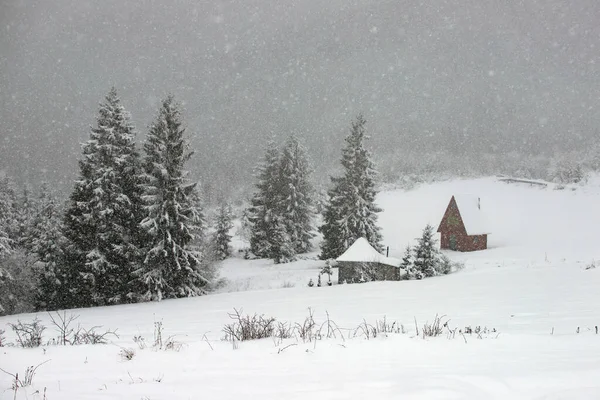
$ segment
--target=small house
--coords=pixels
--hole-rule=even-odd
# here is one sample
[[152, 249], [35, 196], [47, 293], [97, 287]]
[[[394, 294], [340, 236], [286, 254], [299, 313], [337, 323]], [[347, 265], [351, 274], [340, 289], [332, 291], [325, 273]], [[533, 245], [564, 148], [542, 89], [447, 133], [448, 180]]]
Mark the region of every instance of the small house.
[[440, 245], [441, 249], [447, 249], [464, 252], [482, 250], [487, 249], [487, 244], [488, 228], [481, 207], [481, 198], [473, 196], [452, 196], [437, 231], [441, 234], [441, 238]]
[[338, 267], [338, 283], [355, 283], [372, 281], [395, 280], [399, 280], [402, 274], [400, 268], [401, 261], [394, 258], [384, 256], [371, 246], [365, 238], [359, 238], [340, 256], [335, 260]]

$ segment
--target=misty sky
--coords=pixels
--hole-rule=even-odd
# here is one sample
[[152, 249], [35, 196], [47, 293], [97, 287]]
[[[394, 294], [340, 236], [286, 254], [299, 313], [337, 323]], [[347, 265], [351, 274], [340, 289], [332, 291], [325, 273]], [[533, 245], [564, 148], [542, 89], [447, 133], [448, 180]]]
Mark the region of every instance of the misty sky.
[[363, 111], [377, 156], [440, 146], [454, 149], [468, 142], [469, 151], [551, 151], [585, 146], [600, 134], [600, 3], [596, 0], [456, 0], [434, 1], [398, 0], [209, 0], [131, 0], [0, 0], [0, 168], [21, 180], [38, 181], [41, 177], [66, 186], [76, 176], [80, 142], [86, 140], [97, 113], [98, 104], [114, 84], [138, 129], [140, 143], [157, 110], [159, 101], [170, 92], [185, 105], [184, 117], [195, 153], [189, 166], [195, 178], [227, 178], [227, 183], [247, 182], [251, 169], [262, 155], [266, 139], [273, 134], [281, 139], [293, 132], [305, 138], [314, 162], [329, 169], [339, 158], [339, 150], [353, 116]]

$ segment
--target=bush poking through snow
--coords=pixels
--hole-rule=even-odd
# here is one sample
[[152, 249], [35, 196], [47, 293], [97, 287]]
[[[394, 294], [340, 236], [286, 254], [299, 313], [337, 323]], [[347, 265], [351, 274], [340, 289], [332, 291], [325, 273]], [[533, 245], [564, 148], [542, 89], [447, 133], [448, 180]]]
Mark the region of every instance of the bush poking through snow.
[[140, 335], [136, 335], [138, 336], [134, 336], [133, 341], [139, 346], [137, 347], [141, 350], [143, 350], [148, 347], [147, 346], [145, 342], [145, 339]]
[[594, 269], [596, 268], [596, 264], [595, 261], [593, 261], [585, 267], [585, 270], [589, 270]]
[[14, 398], [16, 399], [18, 389], [30, 386], [32, 383], [36, 372], [39, 367], [45, 364], [51, 360], [47, 360], [35, 366], [31, 366], [27, 367], [23, 379], [19, 379], [19, 373], [13, 374], [1, 368], [0, 367], [0, 371], [12, 377], [12, 383], [11, 388], [14, 392]]
[[122, 348], [119, 353], [120, 356], [123, 361], [128, 361], [132, 360], [135, 356], [135, 350], [130, 348]]
[[42, 345], [42, 335], [46, 327], [42, 325], [39, 319], [35, 318], [31, 323], [22, 323], [19, 319], [16, 324], [10, 323], [8, 324], [15, 333], [17, 337], [17, 346], [25, 348], [31, 348], [38, 347]]
[[365, 319], [354, 331], [354, 337], [360, 336], [364, 336], [368, 340], [372, 338], [376, 338], [382, 334], [385, 338], [390, 334], [405, 334], [406, 332], [403, 325], [397, 323], [397, 321], [391, 322], [393, 323], [388, 322], [386, 316], [381, 320], [377, 320], [374, 325], [367, 323]]
[[0, 330], [0, 347], [5, 347], [6, 343], [6, 339], [4, 335], [5, 331], [1, 329]]
[[100, 344], [108, 344], [110, 336], [119, 337], [115, 330], [107, 330], [102, 332], [98, 331], [102, 326], [95, 326], [87, 329], [78, 324], [76, 328], [73, 325], [74, 321], [78, 319], [79, 315], [55, 312], [54, 314], [48, 313], [52, 324], [58, 333], [57, 337], [52, 339], [49, 344], [65, 345]]
[[274, 335], [275, 329], [275, 318], [255, 314], [252, 316], [246, 315], [242, 315], [242, 310], [234, 309], [234, 312], [229, 314], [229, 317], [234, 321], [230, 324], [226, 324], [223, 329], [225, 336], [225, 340], [232, 341], [243, 341], [268, 338]]
[[442, 335], [444, 328], [448, 328], [448, 324], [449, 320], [448, 319], [444, 320], [445, 316], [440, 316], [436, 315], [433, 322], [424, 324], [422, 330], [422, 334], [424, 339], [428, 337], [436, 337]]
[[295, 323], [295, 330], [299, 337], [303, 342], [311, 342], [318, 337], [316, 330], [317, 325], [313, 317], [313, 311], [309, 307], [309, 314], [302, 323]]

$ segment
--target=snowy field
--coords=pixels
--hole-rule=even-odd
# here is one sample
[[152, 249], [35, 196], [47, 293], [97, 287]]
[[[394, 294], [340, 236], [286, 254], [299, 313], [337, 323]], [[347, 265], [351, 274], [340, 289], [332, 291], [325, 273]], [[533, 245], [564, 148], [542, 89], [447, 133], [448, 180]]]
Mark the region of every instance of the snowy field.
[[[399, 190], [380, 193], [378, 201], [385, 210], [380, 217], [385, 245], [390, 247], [390, 256], [400, 257], [405, 246], [419, 236], [426, 222], [437, 226], [452, 193], [470, 193], [480, 196], [490, 224], [489, 250], [475, 253], [446, 253], [453, 259], [463, 261], [467, 267], [456, 274], [419, 281], [386, 282], [314, 288], [305, 285], [310, 277], [315, 280], [322, 264], [316, 257], [276, 266], [265, 260], [246, 261], [238, 258], [224, 262], [222, 274], [228, 281], [216, 294], [198, 298], [76, 311], [80, 325], [118, 329], [119, 338], [107, 345], [63, 347], [53, 346], [32, 349], [0, 348], [0, 368], [22, 375], [27, 367], [49, 361], [37, 369], [32, 385], [17, 392], [16, 399], [43, 399], [45, 387], [47, 400], [112, 399], [372, 399], [526, 399], [545, 400], [600, 399], [600, 336], [594, 332], [600, 321], [600, 268], [585, 269], [594, 260], [600, 260], [600, 179], [594, 178], [583, 188], [559, 190], [498, 182], [495, 178], [426, 184], [407, 192]], [[310, 306], [319, 325], [329, 316], [340, 328], [335, 337], [308, 343], [295, 339], [242, 342], [235, 346], [223, 340], [222, 329], [234, 308], [242, 308], [245, 313], [259, 313], [292, 323], [304, 321]], [[448, 336], [424, 339], [415, 335], [415, 319], [420, 330], [425, 322], [432, 321], [436, 314], [446, 314], [451, 328], [486, 327], [495, 333]], [[139, 335], [152, 342], [155, 321], [163, 321], [164, 337], [174, 335], [180, 351], [139, 349], [132, 339]], [[403, 324], [405, 332], [367, 339], [358, 326], [365, 321], [371, 325], [384, 318]], [[0, 399], [14, 399], [10, 376], [0, 372]], [[34, 314], [0, 318], [0, 326], [10, 340], [14, 339], [6, 323], [32, 320]], [[136, 350], [134, 358], [126, 361], [119, 355], [123, 348]], [[45, 314], [37, 315], [48, 326], [47, 339], [55, 335]]]

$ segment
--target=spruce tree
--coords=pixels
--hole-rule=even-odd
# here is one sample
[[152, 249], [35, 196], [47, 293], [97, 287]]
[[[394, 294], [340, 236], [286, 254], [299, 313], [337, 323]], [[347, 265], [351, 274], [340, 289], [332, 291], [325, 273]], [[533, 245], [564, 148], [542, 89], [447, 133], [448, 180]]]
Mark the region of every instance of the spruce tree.
[[290, 136], [282, 152], [280, 162], [280, 182], [281, 192], [277, 211], [281, 216], [291, 243], [296, 253], [307, 253], [311, 247], [311, 241], [315, 236], [313, 229], [313, 198], [314, 190], [309, 180], [311, 171], [306, 151], [295, 136]]
[[440, 257], [439, 250], [435, 247], [436, 243], [434, 236], [434, 228], [428, 223], [422, 232], [422, 236], [419, 238], [417, 246], [414, 249], [414, 266], [417, 272], [421, 273], [426, 277], [431, 277], [437, 275], [437, 265]]
[[147, 216], [142, 222], [142, 226], [150, 236], [150, 246], [142, 267], [136, 272], [144, 288], [144, 299], [155, 300], [202, 295], [211, 281], [213, 273], [203, 261], [199, 250], [194, 244], [198, 234], [202, 232], [203, 215], [198, 207], [198, 196], [196, 190], [196, 183], [189, 182], [184, 166], [191, 156], [184, 135], [185, 130], [182, 126], [180, 110], [171, 95], [162, 102], [156, 121], [151, 126], [145, 144], [143, 199]]
[[346, 146], [342, 151], [341, 163], [344, 168], [344, 176], [331, 178], [333, 186], [328, 192], [328, 199], [323, 212], [324, 224], [318, 229], [323, 235], [320, 258], [322, 259], [337, 258], [360, 237], [364, 237], [378, 251], [382, 251], [380, 229], [377, 225], [377, 213], [382, 210], [375, 204], [376, 191], [375, 186], [375, 178], [376, 172], [371, 157], [370, 152], [365, 149], [364, 142], [368, 137], [365, 130], [366, 120], [360, 114], [352, 124], [350, 134], [345, 138]]
[[281, 192], [279, 164], [279, 160], [280, 154], [273, 141], [269, 141], [263, 163], [259, 166], [257, 176], [256, 191], [252, 197], [250, 206], [248, 210], [248, 218], [251, 224], [250, 245], [250, 250], [256, 257], [263, 258], [272, 258], [273, 254], [270, 233], [274, 231], [279, 209], [278, 208], [281, 197]]
[[219, 208], [216, 220], [215, 234], [213, 239], [214, 245], [215, 258], [218, 260], [223, 260], [231, 256], [231, 248], [230, 243], [232, 238], [230, 231], [233, 227], [233, 217], [231, 208], [226, 202], [222, 202]]
[[4, 231], [4, 237], [11, 241], [13, 246], [18, 241], [19, 237], [19, 223], [18, 212], [19, 208], [17, 200], [16, 190], [16, 186], [12, 178], [8, 176], [0, 176], [0, 231]]
[[66, 240], [63, 235], [60, 206], [56, 197], [50, 190], [46, 183], [42, 183], [37, 202], [37, 212], [33, 219], [28, 242], [28, 250], [36, 256], [36, 270], [38, 281], [38, 290], [36, 294], [35, 306], [36, 310], [55, 310], [64, 306], [64, 299], [69, 297], [68, 277], [70, 270], [66, 264], [63, 251], [66, 246]]
[[96, 127], [91, 129], [90, 138], [82, 147], [83, 157], [80, 161], [80, 178], [76, 181], [65, 216], [65, 235], [69, 242], [66, 261], [73, 270], [65, 274], [66, 284], [72, 287], [72, 306], [88, 306], [127, 302], [134, 299], [136, 288], [132, 286], [134, 269], [141, 257], [140, 246], [144, 239], [139, 224], [142, 217], [140, 179], [140, 163], [134, 140], [135, 134], [129, 115], [121, 104], [113, 87], [100, 106]]
[[407, 245], [405, 252], [403, 256], [402, 261], [400, 265], [400, 272], [404, 271], [405, 273], [402, 278], [405, 279], [410, 279], [411, 276], [414, 275], [414, 267], [412, 251], [410, 245]]
[[283, 219], [280, 215], [274, 215], [271, 222], [268, 227], [267, 234], [269, 241], [269, 258], [273, 259], [276, 264], [285, 263], [295, 260], [295, 253], [293, 244], [288, 233], [287, 232], [285, 223]]

